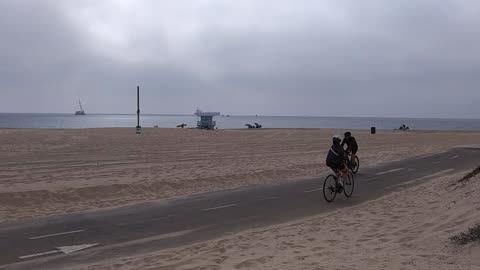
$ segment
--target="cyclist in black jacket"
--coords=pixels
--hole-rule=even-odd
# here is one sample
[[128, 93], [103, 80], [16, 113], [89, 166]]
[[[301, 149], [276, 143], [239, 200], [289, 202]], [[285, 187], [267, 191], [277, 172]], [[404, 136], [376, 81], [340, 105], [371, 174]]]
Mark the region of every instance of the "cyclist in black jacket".
[[358, 145], [356, 139], [351, 134], [349, 131], [344, 133], [344, 138], [341, 144], [342, 149], [345, 144], [347, 145], [346, 154], [351, 153], [351, 159], [349, 159], [353, 162], [355, 161], [355, 157], [358, 150]]
[[[326, 161], [326, 165], [332, 169], [336, 174], [337, 175], [337, 179], [339, 179], [340, 173], [345, 174], [349, 171], [345, 164], [346, 158], [345, 152], [343, 148], [340, 144], [342, 140], [340, 136], [339, 135], [335, 135], [332, 139], [333, 144], [330, 149], [327, 156]], [[337, 181], [338, 184], [342, 185], [341, 181]]]

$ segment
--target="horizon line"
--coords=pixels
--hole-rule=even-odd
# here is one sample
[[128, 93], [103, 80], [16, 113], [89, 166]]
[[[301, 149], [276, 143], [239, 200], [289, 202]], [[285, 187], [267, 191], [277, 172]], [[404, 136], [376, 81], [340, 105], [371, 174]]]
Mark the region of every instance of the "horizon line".
[[[341, 116], [321, 115], [323, 116], [315, 115], [271, 115], [249, 114], [221, 114], [224, 118], [225, 116], [242, 117], [303, 117], [314, 118], [318, 117], [331, 118], [377, 118], [400, 119], [404, 118], [409, 119], [433, 119], [472, 120], [480, 120], [480, 118], [474, 117], [423, 117], [401, 116]], [[70, 115], [74, 116], [74, 113], [56, 112], [0, 112], [0, 114], [51, 114], [66, 115]], [[194, 113], [189, 114], [181, 113], [145, 113], [140, 115], [161, 116], [195, 116]], [[89, 115], [136, 115], [136, 113], [87, 113], [87, 117]]]

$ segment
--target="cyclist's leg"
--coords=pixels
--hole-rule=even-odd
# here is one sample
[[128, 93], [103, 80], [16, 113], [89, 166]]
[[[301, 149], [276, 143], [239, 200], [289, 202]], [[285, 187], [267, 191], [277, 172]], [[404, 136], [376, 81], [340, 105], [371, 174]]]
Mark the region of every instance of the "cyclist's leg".
[[331, 168], [330, 169], [334, 172], [335, 176], [335, 180], [337, 185], [338, 185], [340, 177], [341, 177], [341, 167], [336, 165], [329, 165], [327, 166]]
[[347, 167], [345, 163], [342, 163], [338, 168], [339, 173], [337, 177], [337, 182], [343, 189], [343, 183], [341, 179], [342, 178], [349, 172], [348, 165]]
[[351, 160], [352, 162], [356, 162], [355, 158], [356, 156], [356, 152], [357, 154], [358, 149], [352, 149], [351, 154]]
[[351, 156], [351, 150], [347, 148], [345, 151], [345, 159], [347, 163], [348, 165], [352, 159]]
[[331, 167], [330, 167], [334, 173], [337, 179], [338, 179], [340, 175], [340, 171], [339, 168], [333, 166]]

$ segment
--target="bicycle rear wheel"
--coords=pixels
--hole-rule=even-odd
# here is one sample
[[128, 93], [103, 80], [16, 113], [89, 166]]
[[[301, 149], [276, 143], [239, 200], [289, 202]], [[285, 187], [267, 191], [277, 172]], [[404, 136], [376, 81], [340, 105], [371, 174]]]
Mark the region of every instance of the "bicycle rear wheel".
[[355, 160], [353, 161], [349, 161], [349, 166], [348, 166], [351, 171], [353, 174], [357, 173], [359, 169], [360, 163], [358, 156], [355, 156]]
[[331, 174], [325, 178], [323, 188], [323, 193], [324, 197], [327, 202], [331, 202], [335, 199], [337, 191], [337, 185], [336, 176], [335, 176]]
[[352, 194], [354, 189], [354, 178], [353, 173], [348, 172], [344, 177], [343, 175], [343, 187], [344, 193], [347, 198], [351, 197]]

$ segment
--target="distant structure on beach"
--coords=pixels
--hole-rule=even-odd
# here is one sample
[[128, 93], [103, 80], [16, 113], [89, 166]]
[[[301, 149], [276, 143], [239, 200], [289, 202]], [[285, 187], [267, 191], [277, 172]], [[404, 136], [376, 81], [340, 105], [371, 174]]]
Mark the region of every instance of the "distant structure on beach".
[[197, 128], [202, 129], [214, 129], [216, 124], [216, 121], [213, 121], [213, 117], [215, 116], [219, 116], [221, 115], [220, 112], [204, 112], [198, 109], [197, 109], [195, 113], [195, 114], [198, 118], [197, 124]]
[[79, 99], [79, 104], [80, 110], [75, 112], [75, 115], [86, 115], [85, 111], [84, 111], [80, 100]]

